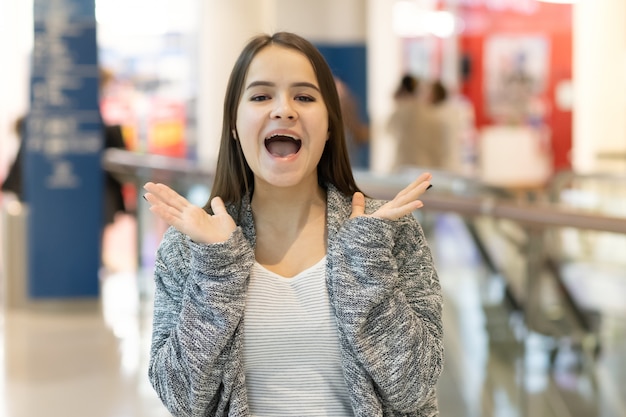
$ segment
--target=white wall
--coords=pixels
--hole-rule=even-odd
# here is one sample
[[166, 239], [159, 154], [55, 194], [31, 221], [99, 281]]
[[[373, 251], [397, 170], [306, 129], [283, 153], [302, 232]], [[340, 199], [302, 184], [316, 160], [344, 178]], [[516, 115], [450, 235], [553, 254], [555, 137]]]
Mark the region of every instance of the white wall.
[[574, 100], [573, 121], [573, 147], [572, 158], [574, 170], [582, 172], [595, 171], [602, 169], [596, 156], [598, 152], [614, 152], [626, 155], [626, 0], [604, 0], [602, 1], [580, 1], [574, 5], [573, 62]]
[[295, 32], [314, 42], [343, 43], [364, 42], [366, 38], [366, 10], [363, 0], [276, 0], [275, 17], [276, 29]]
[[14, 158], [17, 148], [17, 139], [13, 132], [13, 126], [16, 119], [27, 111], [30, 75], [29, 68], [29, 55], [32, 48], [33, 38], [33, 31], [32, 0], [0, 0], [0, 55], [3, 61], [0, 70], [0, 180], [4, 179], [9, 165]]
[[393, 158], [393, 143], [386, 131], [385, 126], [393, 108], [393, 93], [403, 72], [401, 42], [392, 31], [392, 13], [393, 1], [385, 0], [367, 0], [367, 23], [368, 90], [369, 96], [368, 110], [370, 117], [371, 141], [371, 150], [370, 154], [371, 170], [379, 172], [388, 172], [391, 167], [389, 163]]
[[249, 38], [261, 32], [268, 31], [273, 24], [272, 15], [267, 12], [275, 7], [275, 0], [231, 0], [227, 1], [215, 0], [201, 1], [199, 32], [199, 64], [198, 79], [197, 128], [198, 158], [201, 163], [212, 166], [216, 163], [223, 116], [223, 101], [230, 72], [241, 49]]

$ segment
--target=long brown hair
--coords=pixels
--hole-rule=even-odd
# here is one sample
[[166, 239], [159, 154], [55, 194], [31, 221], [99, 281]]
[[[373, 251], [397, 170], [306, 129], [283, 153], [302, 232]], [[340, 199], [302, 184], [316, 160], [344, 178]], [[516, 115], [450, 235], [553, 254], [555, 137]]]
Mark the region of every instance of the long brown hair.
[[234, 66], [229, 79], [224, 101], [222, 130], [215, 177], [210, 198], [204, 208], [211, 213], [210, 202], [215, 196], [220, 196], [226, 204], [234, 204], [240, 206], [243, 197], [254, 190], [254, 175], [244, 157], [239, 141], [234, 139], [233, 132], [236, 128], [237, 110], [250, 64], [258, 52], [270, 45], [276, 45], [301, 52], [309, 59], [314, 70], [329, 117], [329, 136], [317, 168], [319, 185], [331, 184], [348, 196], [359, 190], [354, 179], [349, 160], [346, 144], [339, 98], [337, 92], [333, 75], [326, 61], [316, 47], [307, 40], [295, 34], [287, 32], [278, 32], [272, 35], [263, 34], [252, 38], [243, 49]]

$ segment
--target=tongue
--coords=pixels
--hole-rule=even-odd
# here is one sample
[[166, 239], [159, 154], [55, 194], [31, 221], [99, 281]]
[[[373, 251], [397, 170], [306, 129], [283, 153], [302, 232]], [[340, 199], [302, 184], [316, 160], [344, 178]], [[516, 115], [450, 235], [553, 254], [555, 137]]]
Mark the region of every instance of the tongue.
[[291, 140], [275, 140], [267, 144], [267, 148], [270, 153], [274, 156], [279, 157], [286, 157], [293, 154], [297, 153], [298, 149], [296, 143]]

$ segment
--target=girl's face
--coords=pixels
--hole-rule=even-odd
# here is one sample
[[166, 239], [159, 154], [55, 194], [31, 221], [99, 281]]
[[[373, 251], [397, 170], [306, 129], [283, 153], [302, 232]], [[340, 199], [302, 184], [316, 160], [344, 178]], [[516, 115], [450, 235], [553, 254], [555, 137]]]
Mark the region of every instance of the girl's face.
[[298, 51], [275, 45], [270, 45], [256, 54], [249, 67], [237, 111], [236, 136], [240, 142], [246, 160], [254, 174], [256, 182], [264, 182], [270, 185], [281, 187], [290, 187], [300, 184], [306, 180], [317, 181], [317, 166], [328, 138], [328, 112], [322, 96], [314, 69], [306, 56]]

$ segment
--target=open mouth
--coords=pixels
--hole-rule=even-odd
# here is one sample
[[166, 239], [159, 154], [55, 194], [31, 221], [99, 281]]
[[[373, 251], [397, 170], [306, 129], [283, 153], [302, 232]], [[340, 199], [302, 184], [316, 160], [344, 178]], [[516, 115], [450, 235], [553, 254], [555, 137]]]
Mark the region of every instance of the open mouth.
[[289, 156], [294, 155], [300, 150], [302, 143], [300, 139], [291, 136], [285, 135], [278, 135], [273, 135], [265, 139], [265, 146], [268, 151], [272, 156], [285, 158]]

